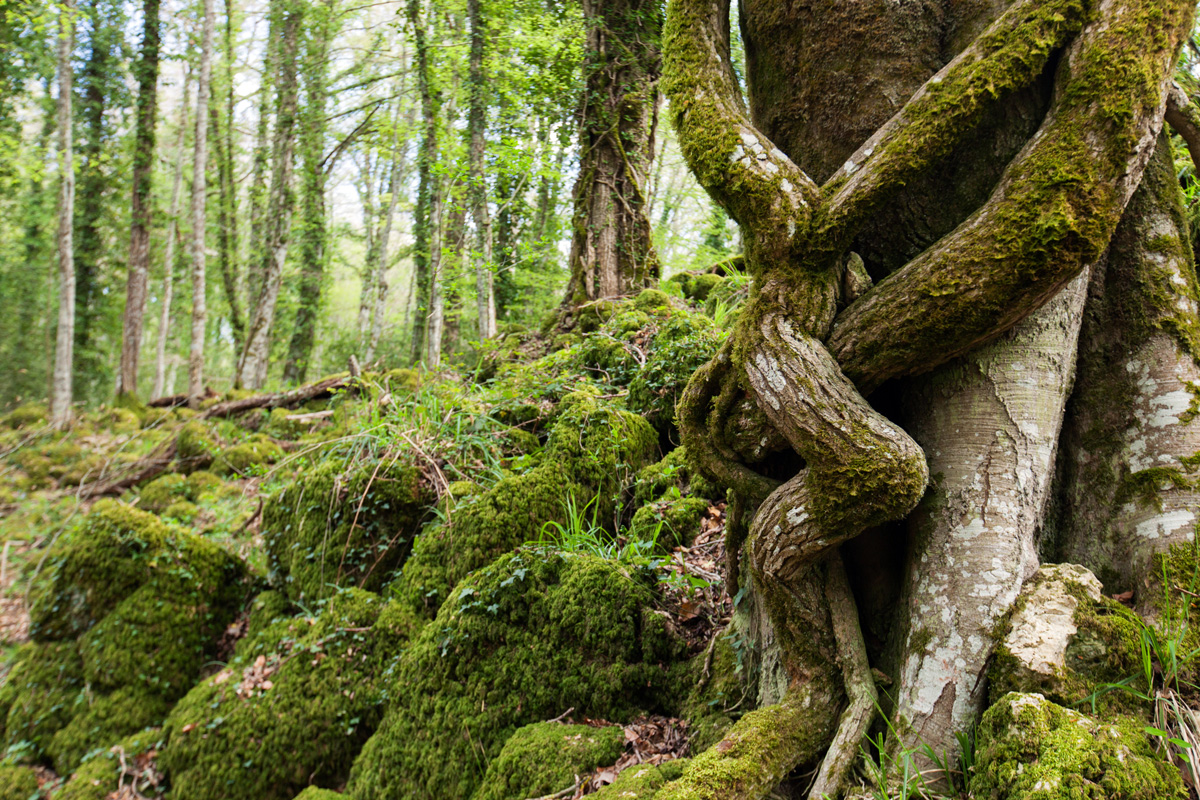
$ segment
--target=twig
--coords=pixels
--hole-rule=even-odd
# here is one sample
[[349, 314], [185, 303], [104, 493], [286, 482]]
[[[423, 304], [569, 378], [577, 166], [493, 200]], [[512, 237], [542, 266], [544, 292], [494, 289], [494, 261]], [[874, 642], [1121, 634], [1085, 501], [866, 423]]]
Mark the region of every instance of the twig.
[[559, 722], [566, 718], [575, 711], [575, 707], [570, 707], [565, 711], [557, 717], [546, 721], [549, 722]]
[[573, 785], [557, 792], [536, 798], [531, 798], [528, 800], [559, 800], [567, 797], [573, 794], [579, 788], [581, 781], [579, 775], [575, 775], [575, 780]]

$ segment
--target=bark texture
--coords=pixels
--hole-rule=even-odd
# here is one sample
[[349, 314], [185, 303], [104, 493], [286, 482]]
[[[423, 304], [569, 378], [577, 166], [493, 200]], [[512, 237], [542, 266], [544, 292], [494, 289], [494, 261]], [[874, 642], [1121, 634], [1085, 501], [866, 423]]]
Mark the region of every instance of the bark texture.
[[170, 339], [171, 318], [171, 306], [173, 298], [175, 253], [179, 234], [178, 218], [180, 210], [185, 143], [189, 117], [191, 74], [190, 70], [186, 73], [181, 99], [180, 122], [175, 144], [174, 169], [164, 248], [162, 290], [156, 346], [155, 373], [152, 395], [156, 398], [163, 396], [166, 383], [167, 357], [167, 344]]
[[188, 362], [188, 393], [191, 405], [198, 405], [204, 393], [204, 376], [207, 312], [207, 276], [206, 212], [207, 208], [206, 181], [208, 155], [207, 136], [209, 124], [208, 107], [211, 91], [211, 73], [215, 20], [213, 0], [204, 0], [201, 50], [197, 81], [197, 93], [195, 127], [193, 149], [193, 173], [191, 203], [192, 304], [190, 348]]
[[657, 281], [661, 271], [651, 239], [645, 192], [649, 166], [653, 156], [661, 66], [660, 35], [662, 23], [660, 4], [649, 0], [584, 0], [583, 6], [588, 25], [585, 94], [580, 116], [581, 160], [574, 192], [573, 235], [569, 261], [571, 275], [564, 304], [571, 308], [595, 299], [633, 293]]
[[134, 158], [133, 162], [130, 245], [121, 352], [116, 391], [136, 396], [139, 358], [142, 339], [148, 284], [152, 213], [151, 190], [156, 140], [157, 104], [157, 87], [160, 31], [159, 18], [160, 0], [147, 0], [143, 4], [143, 34], [141, 55], [135, 69], [138, 85]]
[[73, 134], [71, 53], [74, 45], [75, 0], [66, 0], [60, 8], [57, 59], [58, 80], [57, 115], [59, 185], [57, 244], [58, 282], [58, 318], [50, 400], [50, 421], [55, 427], [62, 427], [70, 422], [72, 414], [72, 391], [75, 302], [75, 286], [73, 232], [75, 185]]

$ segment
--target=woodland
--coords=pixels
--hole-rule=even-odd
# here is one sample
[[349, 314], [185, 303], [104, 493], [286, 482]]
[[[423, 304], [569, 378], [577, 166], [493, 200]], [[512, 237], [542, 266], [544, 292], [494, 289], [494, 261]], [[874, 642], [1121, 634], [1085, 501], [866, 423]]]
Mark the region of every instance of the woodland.
[[576, 800], [1200, 800], [1200, 289], [1194, 255], [1200, 221], [1200, 37], [1193, 0], [447, 0], [0, 0], [0, 754], [0, 800]]

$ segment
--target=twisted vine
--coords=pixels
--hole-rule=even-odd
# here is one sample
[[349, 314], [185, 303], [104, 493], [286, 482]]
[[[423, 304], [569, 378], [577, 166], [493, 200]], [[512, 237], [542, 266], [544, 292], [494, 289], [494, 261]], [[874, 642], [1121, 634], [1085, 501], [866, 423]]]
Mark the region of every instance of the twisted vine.
[[[731, 584], [737, 586], [736, 554], [746, 533], [755, 579], [769, 591], [801, 594], [820, 560], [836, 559], [836, 546], [878, 523], [905, 518], [920, 500], [929, 477], [922, 450], [904, 431], [873, 409], [863, 396], [890, 378], [924, 372], [999, 336], [1048, 300], [1104, 250], [1150, 156], [1163, 122], [1170, 77], [1194, 10], [1190, 0], [1019, 0], [929, 81], [821, 187], [753, 125], [730, 65], [728, 0], [670, 0], [664, 32], [664, 86], [684, 157], [704, 188], [741, 227], [754, 288], [728, 343], [691, 381], [679, 406], [680, 434], [699, 471], [730, 488]], [[1055, 85], [1051, 106], [1039, 129], [1010, 164], [988, 200], [952, 232], [857, 299], [842, 296], [851, 242], [859, 229], [912, 179], [933, 168], [978, 126], [993, 107], [1053, 69]], [[753, 770], [735, 756], [754, 735], [754, 721], [744, 722], [661, 797], [759, 797], [801, 760], [816, 757], [825, 744], [797, 734]], [[804, 461], [804, 468], [782, 484], [744, 462], [726, 432], [739, 427], [745, 397]], [[853, 692], [836, 740], [857, 747], [852, 728], [865, 726], [861, 692]], [[844, 580], [829, 583], [833, 613], [853, 614], [853, 598]], [[837, 793], [845, 775], [823, 775], [821, 790]], [[790, 694], [778, 713], [801, 714], [801, 704]], [[847, 642], [845, 626], [834, 620], [840, 651]], [[830, 561], [829, 575], [841, 575], [840, 562]], [[845, 763], [844, 753], [830, 754], [829, 762]]]

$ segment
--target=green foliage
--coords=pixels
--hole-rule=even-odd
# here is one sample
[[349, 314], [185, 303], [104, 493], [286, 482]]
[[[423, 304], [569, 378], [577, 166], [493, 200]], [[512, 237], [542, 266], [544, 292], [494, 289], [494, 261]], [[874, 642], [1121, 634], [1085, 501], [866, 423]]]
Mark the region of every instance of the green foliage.
[[169, 777], [174, 800], [290, 800], [305, 786], [335, 787], [344, 781], [352, 760], [377, 723], [389, 688], [393, 659], [404, 642], [383, 631], [372, 630], [384, 605], [377, 596], [352, 588], [329, 598], [319, 614], [275, 621], [249, 642], [244, 642], [226, 668], [193, 689], [171, 712], [164, 726], [165, 746], [158, 761]]
[[36, 773], [29, 767], [0, 763], [0, 800], [33, 800], [39, 795], [39, 786]]
[[219, 476], [243, 476], [261, 473], [266, 466], [282, 459], [285, 453], [278, 445], [264, 437], [255, 439], [239, 444], [222, 448], [212, 463], [212, 472]]
[[134, 687], [124, 687], [108, 695], [93, 696], [85, 692], [80, 702], [84, 707], [76, 711], [70, 722], [56, 732], [46, 750], [60, 775], [68, 775], [75, 771], [87, 756], [149, 726], [161, 723], [171, 705], [159, 694]]
[[130, 772], [136, 771], [139, 758], [161, 747], [159, 729], [148, 729], [125, 737], [111, 747], [93, 752], [54, 795], [54, 800], [107, 800], [117, 791], [121, 782], [149, 796], [153, 788], [152, 781], [143, 775], [122, 775], [122, 758]]
[[670, 636], [661, 617], [653, 611], [653, 594], [646, 584], [613, 563], [592, 556], [519, 552], [504, 556], [461, 582], [403, 655], [391, 684], [389, 710], [382, 724], [355, 764], [347, 793], [358, 800], [469, 797], [482, 780], [489, 762], [498, 758], [505, 742], [522, 725], [557, 716], [570, 707], [591, 718], [619, 719], [643, 710], [661, 709], [671, 690], [667, 666], [680, 656], [681, 644]]
[[33, 759], [41, 758], [55, 733], [70, 721], [76, 709], [76, 704], [84, 687], [82, 661], [74, 642], [44, 644], [30, 643], [22, 646], [14, 656], [12, 669], [0, 687], [0, 715], [4, 715], [3, 742], [6, 748], [21, 747]]
[[472, 800], [513, 800], [550, 795], [574, 784], [576, 776], [582, 776], [597, 768], [615, 763], [624, 750], [624, 730], [619, 726], [596, 727], [585, 725], [567, 725], [556, 722], [533, 723], [518, 729], [507, 741], [496, 758], [489, 761], [484, 778], [472, 796]]

